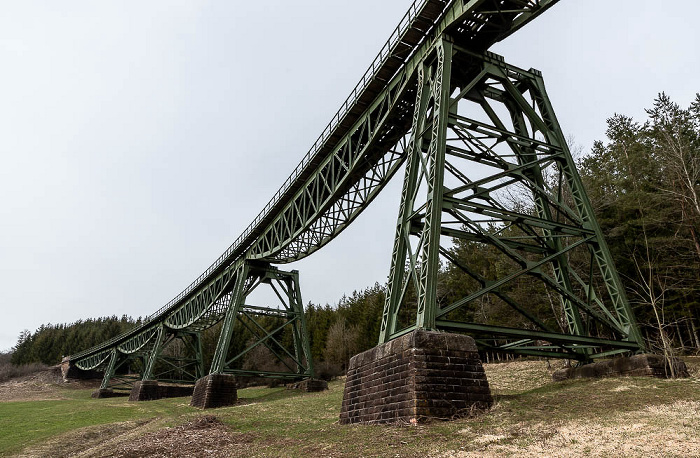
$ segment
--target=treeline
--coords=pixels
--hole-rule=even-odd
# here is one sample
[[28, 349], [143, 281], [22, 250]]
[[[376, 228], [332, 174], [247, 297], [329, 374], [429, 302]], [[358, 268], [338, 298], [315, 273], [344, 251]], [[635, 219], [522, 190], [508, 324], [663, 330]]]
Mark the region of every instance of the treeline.
[[120, 318], [114, 316], [94, 319], [80, 320], [74, 323], [66, 324], [49, 324], [40, 326], [33, 334], [26, 329], [20, 335], [17, 343], [12, 349], [11, 362], [16, 365], [22, 365], [32, 363], [41, 363], [49, 365], [54, 365], [60, 362], [63, 356], [73, 354], [101, 343], [126, 331], [136, 325], [138, 321], [125, 315]]
[[596, 142], [591, 153], [580, 161], [580, 170], [600, 223], [636, 313], [650, 341], [660, 340], [661, 346], [678, 348], [697, 352], [700, 348], [699, 324], [700, 314], [700, 94], [687, 110], [682, 108], [662, 92], [647, 111], [648, 119], [641, 123], [627, 116], [616, 114], [607, 121], [607, 142]]
[[[320, 375], [330, 376], [337, 375], [346, 369], [349, 358], [355, 354], [375, 346], [378, 340], [380, 321], [384, 300], [384, 289], [379, 283], [371, 287], [342, 298], [336, 307], [308, 304], [305, 311], [312, 355]], [[32, 363], [57, 364], [63, 356], [70, 355], [97, 345], [130, 329], [141, 321], [125, 316], [119, 318], [115, 316], [81, 321], [69, 324], [42, 325], [35, 332], [23, 331], [11, 352], [11, 360], [14, 365], [23, 365]], [[264, 346], [260, 346], [239, 363], [239, 367], [250, 370], [284, 370], [279, 361], [270, 354]], [[209, 367], [215, 351], [221, 327], [220, 323], [202, 333], [202, 346], [205, 367]], [[238, 332], [233, 335], [229, 352], [230, 356], [237, 354], [250, 345], [250, 332]], [[291, 347], [292, 334], [286, 328], [275, 337], [286, 347]], [[263, 317], [257, 320], [262, 326], [272, 328], [277, 325], [266, 326], [271, 319]], [[163, 351], [178, 353], [184, 349], [171, 346]]]
[[[677, 349], [690, 353], [700, 351], [700, 96], [685, 110], [661, 93], [648, 111], [648, 120], [640, 123], [625, 115], [615, 115], [608, 120], [607, 141], [596, 142], [591, 153], [580, 159], [578, 166], [616, 265], [645, 336], [652, 345]], [[376, 285], [342, 298], [336, 307], [308, 304], [306, 314], [312, 354], [319, 372], [332, 374], [344, 371], [350, 356], [377, 345], [385, 292], [384, 285]], [[16, 364], [35, 362], [55, 364], [61, 357], [92, 346], [123, 332], [137, 323], [134, 319], [110, 317], [64, 325], [44, 325], [33, 334], [25, 331], [20, 337], [11, 359]], [[499, 290], [519, 303], [526, 303], [533, 316], [552, 328], [566, 329], [558, 297], [541, 283], [522, 276]], [[513, 268], [491, 245], [455, 240], [449, 256], [484, 278], [496, 278]], [[529, 322], [502, 301], [494, 301], [487, 295], [458, 310], [456, 318], [467, 321], [516, 327], [531, 326]], [[451, 265], [445, 265], [438, 277], [438, 296], [441, 303], [452, 303], [477, 287], [473, 278]], [[275, 370], [262, 345], [240, 363], [246, 368]], [[203, 333], [205, 368], [210, 362], [217, 342], [220, 324]], [[233, 353], [245, 348], [248, 343], [244, 334], [234, 335], [231, 345]], [[279, 336], [283, 342], [292, 338], [290, 334]], [[493, 227], [493, 231], [502, 232], [509, 229]]]

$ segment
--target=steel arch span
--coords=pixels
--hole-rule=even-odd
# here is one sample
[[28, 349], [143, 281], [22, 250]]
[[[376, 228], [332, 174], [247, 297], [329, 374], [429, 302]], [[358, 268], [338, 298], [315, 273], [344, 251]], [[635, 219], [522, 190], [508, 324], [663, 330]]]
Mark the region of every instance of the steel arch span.
[[[104, 389], [127, 363], [137, 367], [139, 379], [194, 381], [207, 372], [299, 378], [313, 374], [297, 272], [285, 272], [274, 266], [299, 260], [322, 248], [353, 222], [403, 166], [404, 180], [380, 341], [388, 341], [414, 329], [451, 330], [473, 334], [482, 347], [517, 353], [588, 360], [608, 354], [639, 351], [643, 346], [635, 320], [550, 103], [539, 71], [516, 69], [488, 51], [493, 44], [508, 37], [556, 4], [558, 0], [415, 0], [343, 105], [286, 181], [249, 226], [211, 266], [177, 296], [129, 332], [66, 358], [80, 369], [104, 369]], [[505, 293], [505, 284], [525, 278], [538, 282], [560, 297], [566, 320], [566, 330], [552, 329], [532, 314], [527, 305]], [[476, 323], [460, 312], [467, 304], [487, 298], [503, 302], [530, 324], [522, 329]], [[451, 238], [486, 245], [503, 257], [508, 268], [492, 276], [464, 263], [448, 248]], [[440, 262], [454, 264], [470, 278], [470, 291], [457, 302], [444, 304], [435, 287]], [[243, 371], [239, 365], [242, 355], [262, 345], [284, 362], [288, 371]], [[221, 322], [221, 331], [211, 368], [203, 368], [200, 332]], [[258, 287], [271, 288], [280, 304], [255, 307], [245, 302], [249, 294]], [[256, 337], [242, 354], [230, 354], [229, 345], [240, 328]], [[528, 197], [536, 211], [529, 213], [502, 200], [503, 193], [509, 190]], [[189, 349], [186, 357], [175, 358], [164, 350], [176, 340]], [[294, 337], [286, 344], [277, 337], [284, 328]], [[603, 288], [594, 285], [594, 277], [602, 278]], [[168, 376], [159, 376], [157, 369], [166, 367]], [[588, 262], [571, 263], [573, 255]]]

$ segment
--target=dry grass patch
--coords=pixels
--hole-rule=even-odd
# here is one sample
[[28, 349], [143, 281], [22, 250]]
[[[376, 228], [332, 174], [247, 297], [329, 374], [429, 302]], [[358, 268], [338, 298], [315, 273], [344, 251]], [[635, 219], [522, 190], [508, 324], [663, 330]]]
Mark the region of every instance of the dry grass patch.
[[552, 383], [552, 373], [557, 369], [564, 367], [563, 361], [555, 361], [549, 362], [537, 360], [526, 360], [501, 363], [496, 363], [484, 364], [484, 369], [486, 373], [490, 388], [494, 394], [509, 394], [520, 393], [538, 388]]
[[[148, 429], [152, 420], [139, 420], [113, 423], [109, 424], [85, 427], [63, 434], [48, 442], [35, 447], [28, 448], [16, 456], [24, 458], [53, 456], [58, 457], [78, 457], [101, 456], [108, 450], [112, 449], [116, 443], [124, 442]], [[156, 429], [164, 425], [150, 425], [150, 429]]]
[[65, 390], [61, 390], [62, 380], [61, 373], [53, 368], [47, 369], [44, 365], [43, 368], [11, 378], [7, 380], [0, 382], [0, 402], [21, 401], [52, 400], [64, 399]]
[[[612, 415], [605, 419], [598, 418], [573, 420], [551, 423], [521, 423], [502, 428], [499, 434], [482, 434], [470, 442], [482, 445], [474, 450], [447, 452], [438, 456], [463, 458], [480, 457], [505, 457], [509, 456], [530, 457], [577, 457], [581, 456], [608, 457], [700, 457], [700, 401], [678, 401], [670, 404], [653, 406], [629, 412]], [[463, 430], [459, 432], [466, 435], [474, 434], [472, 430]]]
[[[229, 432], [226, 426], [216, 417], [212, 415], [205, 415], [196, 418], [184, 425], [162, 429], [157, 431], [142, 435], [127, 442], [123, 441], [111, 450], [98, 454], [104, 457], [140, 457], [144, 456], [157, 457], [196, 457], [205, 456], [216, 457], [243, 456], [249, 444], [255, 441], [255, 436], [248, 434], [237, 434]], [[97, 456], [94, 452], [91, 456]]]

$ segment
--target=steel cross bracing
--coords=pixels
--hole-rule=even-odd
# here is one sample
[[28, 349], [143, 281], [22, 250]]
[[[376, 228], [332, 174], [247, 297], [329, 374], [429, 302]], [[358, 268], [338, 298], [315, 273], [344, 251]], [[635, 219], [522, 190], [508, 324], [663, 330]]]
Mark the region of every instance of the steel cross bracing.
[[423, 0], [414, 2], [389, 40], [329, 125], [289, 178], [247, 229], [216, 262], [179, 295], [134, 329], [100, 345], [71, 356], [71, 360], [83, 368], [108, 367], [115, 349], [119, 355], [134, 348], [146, 348], [143, 343], [150, 342], [160, 325], [168, 335], [177, 331], [199, 332], [222, 320], [230, 308], [230, 298], [242, 265], [249, 259], [270, 263], [284, 263], [303, 258], [332, 240], [365, 209], [404, 162], [414, 113], [418, 70], [444, 34], [449, 33], [455, 43], [477, 53], [482, 53], [496, 42], [507, 37], [555, 4], [557, 0], [528, 1], [524, 0]]
[[[380, 344], [417, 328], [474, 333], [481, 347], [522, 354], [587, 360], [616, 353], [642, 350], [643, 342], [603, 237], [546, 93], [540, 72], [533, 70], [525, 71], [504, 63], [500, 55], [475, 53], [457, 45], [446, 33], [426, 58], [418, 72], [418, 85], [405, 175], [380, 338]], [[524, 277], [559, 296], [567, 330], [554, 329], [534, 311], [530, 299], [517, 299], [508, 295], [508, 285]], [[470, 313], [483, 302], [504, 304], [520, 315], [523, 329], [469, 321]], [[438, 290], [438, 272], [447, 264], [467, 275], [469, 288], [465, 296], [447, 303]], [[498, 271], [485, 271], [461, 259], [450, 243], [454, 238], [491, 252]]]
[[[212, 316], [218, 316], [217, 322], [223, 320], [222, 330], [209, 372], [216, 373], [296, 379], [310, 377], [314, 374], [297, 271], [285, 272], [263, 263], [251, 262], [241, 262], [235, 272], [233, 289], [217, 301], [205, 315], [205, 320], [210, 320]], [[163, 322], [159, 327], [140, 333], [125, 342], [128, 343], [74, 362], [81, 369], [103, 368], [104, 372], [102, 388], [130, 389], [136, 380], [155, 380], [174, 383], [193, 383], [205, 374], [200, 331], [196, 326], [191, 330], [177, 330]], [[243, 357], [258, 347], [264, 347], [278, 362], [277, 368], [250, 368], [243, 365]], [[264, 306], [247, 304], [246, 300], [257, 288], [268, 287], [278, 299], [278, 303]], [[236, 352], [230, 345], [233, 335], [245, 341], [245, 348]]]
[[[262, 264], [246, 261], [241, 264], [238, 270], [235, 284], [229, 298], [218, 343], [211, 367], [211, 373], [226, 373], [238, 375], [290, 378], [309, 377], [313, 376], [313, 365], [297, 271], [287, 272]], [[258, 347], [263, 347], [277, 360], [279, 369], [261, 368], [248, 368], [241, 365], [243, 357]], [[274, 307], [246, 304], [246, 300], [257, 288], [267, 286], [274, 294], [282, 307]], [[232, 354], [229, 343], [234, 336], [246, 336], [246, 348]]]

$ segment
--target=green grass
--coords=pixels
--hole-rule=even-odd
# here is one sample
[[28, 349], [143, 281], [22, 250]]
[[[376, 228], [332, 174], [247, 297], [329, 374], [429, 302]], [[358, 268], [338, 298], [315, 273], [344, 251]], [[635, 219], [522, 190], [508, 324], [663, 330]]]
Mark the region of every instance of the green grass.
[[[331, 383], [329, 391], [321, 393], [303, 393], [282, 388], [248, 388], [239, 390], [240, 405], [202, 412], [188, 406], [189, 397], [136, 403], [123, 398], [91, 400], [89, 390], [72, 390], [63, 388], [65, 401], [0, 402], [0, 455], [10, 455], [44, 443], [71, 442], [76, 440], [57, 440], [73, 434], [89, 443], [97, 425], [116, 425], [120, 422], [151, 421], [143, 434], [186, 423], [200, 415], [216, 415], [224, 424], [234, 440], [245, 444], [246, 456], [417, 456], [495, 456], [551, 454], [553, 445], [577, 451], [581, 455], [602, 455], [616, 449], [606, 449], [630, 441], [630, 448], [650, 434], [650, 442], [700, 444], [700, 420], [696, 414], [700, 404], [700, 381], [696, 376], [683, 380], [663, 380], [647, 378], [630, 378], [552, 382], [544, 362], [533, 362], [487, 366], [487, 372], [496, 401], [495, 407], [487, 414], [448, 422], [436, 422], [415, 427], [401, 426], [339, 425], [337, 421], [342, 399], [343, 384], [339, 381]], [[631, 449], [629, 453], [616, 456], [634, 456], [644, 452]]]
[[127, 398], [91, 399], [91, 390], [78, 390], [64, 389], [65, 400], [28, 401], [0, 403], [0, 454], [5, 455], [15, 453], [27, 446], [33, 445], [66, 432], [89, 426], [157, 417], [174, 418], [196, 410], [187, 405], [189, 399], [181, 398], [170, 399], [147, 403], [128, 402]]

